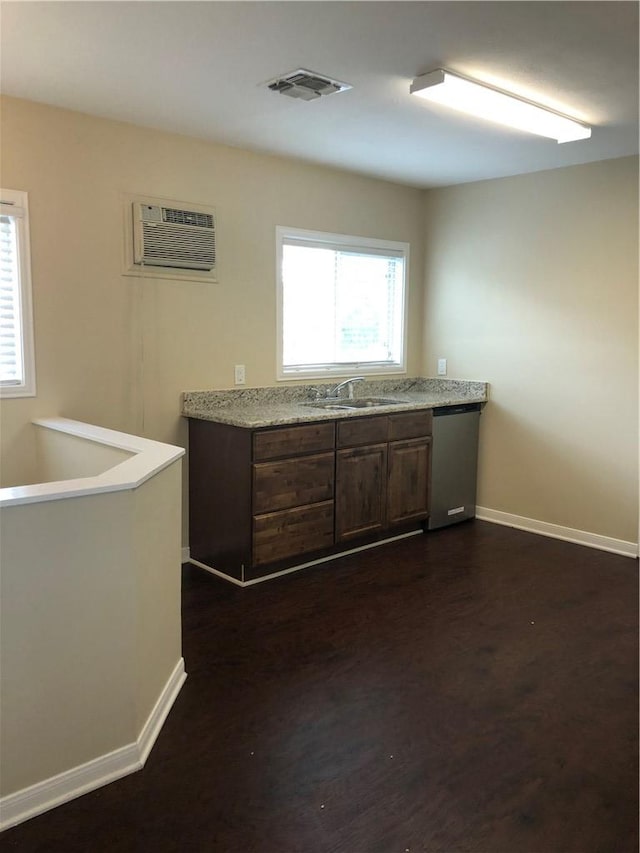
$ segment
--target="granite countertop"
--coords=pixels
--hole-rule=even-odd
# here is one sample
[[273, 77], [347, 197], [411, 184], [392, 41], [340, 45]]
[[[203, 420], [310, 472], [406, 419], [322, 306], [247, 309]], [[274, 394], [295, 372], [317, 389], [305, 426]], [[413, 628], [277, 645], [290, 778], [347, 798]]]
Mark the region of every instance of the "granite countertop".
[[[412, 378], [413, 379], [367, 380], [354, 384], [354, 398], [377, 397], [401, 401], [395, 404], [355, 409], [323, 409], [312, 405], [318, 389], [324, 390], [334, 387], [336, 383], [294, 386], [184, 392], [182, 415], [186, 417], [217, 422], [247, 428], [254, 428], [384, 414], [468, 403], [485, 403], [488, 398], [488, 382], [429, 378]], [[348, 399], [339, 401], [348, 404]]]

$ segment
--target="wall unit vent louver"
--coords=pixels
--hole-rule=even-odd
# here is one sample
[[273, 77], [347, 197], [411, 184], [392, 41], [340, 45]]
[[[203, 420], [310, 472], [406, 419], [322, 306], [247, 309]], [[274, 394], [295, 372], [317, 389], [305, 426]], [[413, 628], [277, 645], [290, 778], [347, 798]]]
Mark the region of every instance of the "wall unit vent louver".
[[332, 79], [305, 69], [300, 69], [280, 76], [267, 84], [269, 89], [292, 98], [306, 100], [314, 100], [324, 96], [348, 90], [352, 88], [349, 84]]
[[179, 207], [167, 207], [159, 205], [133, 202], [133, 237], [134, 261], [136, 265], [186, 270], [214, 271], [216, 262], [215, 225], [213, 213]]

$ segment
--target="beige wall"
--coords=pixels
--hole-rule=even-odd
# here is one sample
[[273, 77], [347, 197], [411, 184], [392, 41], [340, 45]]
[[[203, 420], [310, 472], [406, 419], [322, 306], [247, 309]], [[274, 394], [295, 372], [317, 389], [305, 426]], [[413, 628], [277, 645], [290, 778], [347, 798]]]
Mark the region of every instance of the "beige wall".
[[133, 676], [135, 687], [136, 732], [141, 731], [165, 685], [169, 674], [181, 656], [182, 625], [181, 620], [181, 552], [179, 531], [181, 524], [181, 504], [180, 495], [182, 462], [171, 464], [133, 492], [134, 500], [133, 512], [134, 588], [136, 635]]
[[[134, 453], [64, 432], [34, 425], [38, 476], [38, 483], [90, 477], [96, 476], [132, 457]], [[23, 485], [26, 483], [17, 483], [11, 485]]]
[[[3, 691], [1, 728], [2, 762], [2, 797], [35, 784], [131, 743], [138, 735], [133, 701], [135, 664], [130, 651], [136, 648], [134, 578], [135, 567], [131, 564], [131, 492], [115, 493], [2, 508], [0, 516], [2, 536], [2, 606], [1, 643]], [[179, 648], [172, 666], [180, 656]]]
[[[183, 390], [233, 387], [233, 364], [245, 363], [248, 387], [275, 384], [275, 227], [279, 224], [404, 241], [411, 243], [409, 310], [409, 373], [420, 370], [423, 259], [422, 194], [414, 189], [284, 159], [265, 156], [5, 97], [2, 101], [1, 185], [29, 191], [38, 396], [31, 400], [10, 400], [2, 403], [2, 463], [8, 483], [28, 468], [30, 441], [25, 429], [32, 417], [60, 415], [184, 446], [187, 440], [186, 424], [180, 417], [180, 395]], [[219, 282], [212, 285], [122, 277], [122, 193], [137, 193], [215, 206], [218, 219]]]
[[[274, 234], [277, 223], [407, 241], [411, 244], [409, 374], [434, 375], [437, 356], [449, 358], [449, 376], [490, 381], [492, 402], [483, 415], [479, 503], [485, 507], [629, 541], [637, 541], [637, 158], [629, 158], [428, 192], [29, 103], [3, 98], [0, 183], [30, 192], [38, 396], [33, 399], [4, 401], [1, 410], [3, 480], [9, 482], [33, 465], [29, 422], [36, 416], [62, 415], [187, 446], [186, 424], [179, 416], [182, 390], [233, 386], [233, 364], [246, 364], [248, 386], [275, 384], [275, 321]], [[122, 231], [121, 194], [130, 192], [214, 205], [218, 215], [219, 284], [210, 285], [129, 278], [121, 275]]]
[[478, 503], [483, 507], [636, 543], [638, 537], [638, 159], [622, 159], [427, 192], [426, 196], [425, 371], [434, 374], [437, 356], [448, 357], [449, 376], [490, 381], [492, 398], [482, 417]]

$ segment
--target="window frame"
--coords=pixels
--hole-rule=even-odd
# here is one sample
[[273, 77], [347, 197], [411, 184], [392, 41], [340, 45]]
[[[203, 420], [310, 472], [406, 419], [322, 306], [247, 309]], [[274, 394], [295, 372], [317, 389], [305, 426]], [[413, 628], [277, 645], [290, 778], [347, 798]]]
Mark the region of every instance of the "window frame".
[[22, 354], [23, 380], [19, 383], [0, 380], [0, 399], [36, 397], [36, 380], [31, 265], [28, 193], [24, 191], [0, 189], [0, 213], [5, 216], [13, 216], [16, 223], [16, 241], [17, 245], [20, 343]]
[[[311, 230], [276, 225], [276, 278], [277, 350], [276, 375], [278, 381], [293, 381], [303, 379], [316, 379], [352, 376], [357, 373], [362, 375], [407, 374], [408, 293], [409, 279], [410, 243]], [[382, 254], [386, 251], [403, 257], [403, 277], [400, 314], [401, 318], [401, 361], [392, 363], [375, 362], [331, 363], [321, 367], [285, 369], [283, 362], [284, 350], [282, 261], [283, 257], [283, 244], [288, 239], [321, 244], [325, 243], [329, 247], [343, 246], [355, 250], [362, 250], [364, 254], [369, 250]]]

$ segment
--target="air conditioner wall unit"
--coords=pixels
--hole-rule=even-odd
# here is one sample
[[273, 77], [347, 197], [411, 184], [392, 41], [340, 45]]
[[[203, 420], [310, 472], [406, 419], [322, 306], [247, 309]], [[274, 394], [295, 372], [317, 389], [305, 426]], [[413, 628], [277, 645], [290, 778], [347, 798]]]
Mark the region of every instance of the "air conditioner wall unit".
[[206, 272], [215, 272], [216, 264], [216, 246], [215, 221], [213, 212], [205, 212], [192, 210], [181, 207], [166, 207], [161, 205], [133, 202], [133, 260], [135, 265], [168, 268], [178, 270], [198, 270]]

